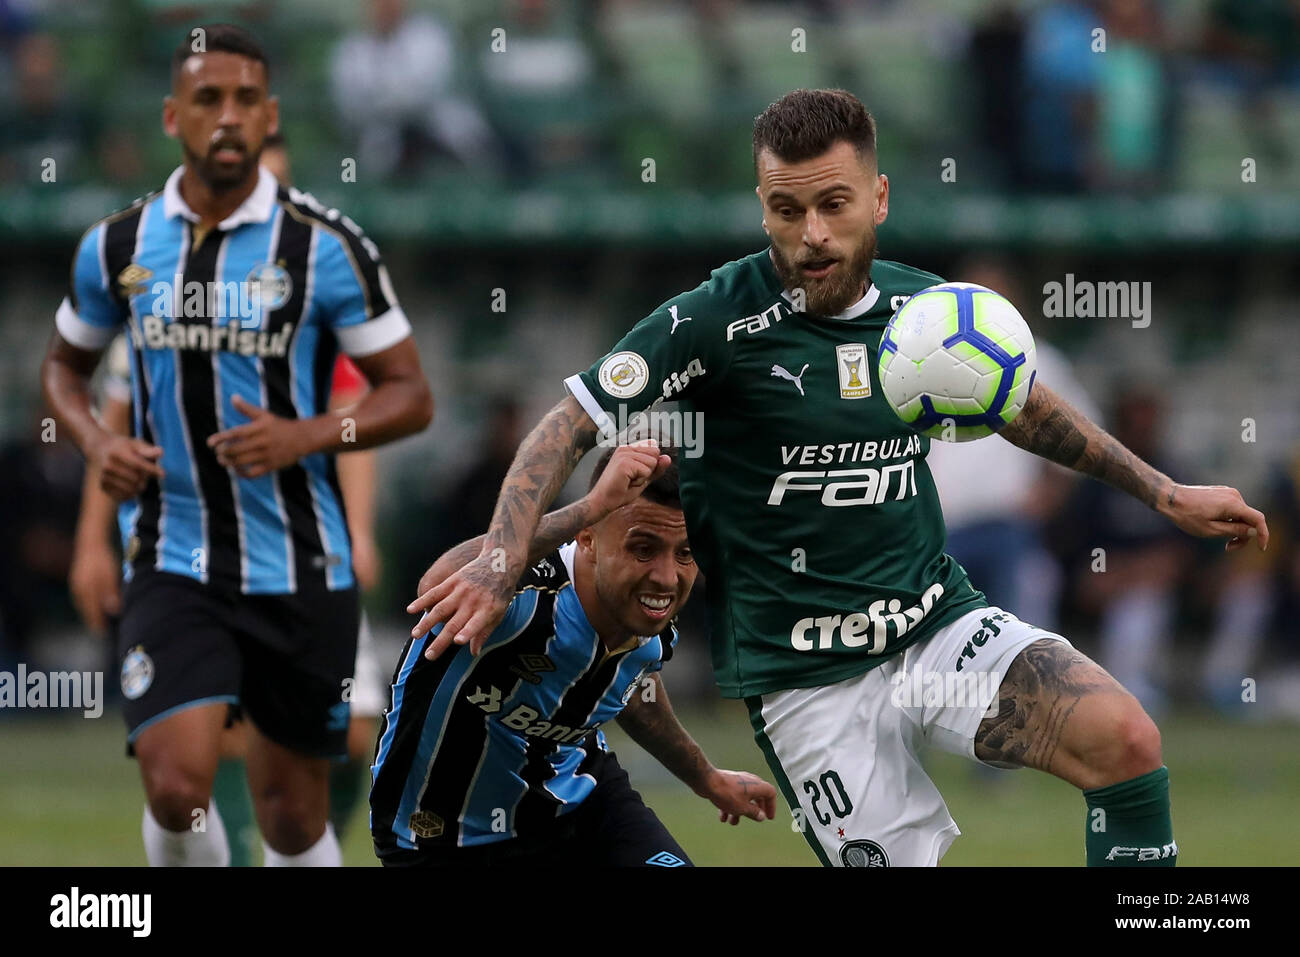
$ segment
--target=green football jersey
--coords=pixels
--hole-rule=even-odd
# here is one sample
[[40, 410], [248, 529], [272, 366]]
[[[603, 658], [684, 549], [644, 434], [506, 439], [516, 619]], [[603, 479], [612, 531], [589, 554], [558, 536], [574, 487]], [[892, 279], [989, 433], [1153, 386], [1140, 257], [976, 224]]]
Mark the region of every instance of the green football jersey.
[[607, 356], [565, 384], [607, 435], [643, 410], [662, 417], [658, 404], [677, 400], [681, 435], [689, 439], [680, 459], [681, 493], [692, 549], [708, 583], [715, 676], [723, 695], [739, 697], [828, 684], [862, 673], [985, 601], [956, 561], [944, 553], [946, 535], [936, 490], [925, 460], [930, 440], [911, 431], [887, 405], [877, 377], [877, 348], [889, 316], [908, 296], [942, 279], [904, 265], [876, 260], [867, 296], [840, 316], [828, 319], [795, 310], [765, 250], [714, 270], [708, 282], [665, 303], [634, 327]]

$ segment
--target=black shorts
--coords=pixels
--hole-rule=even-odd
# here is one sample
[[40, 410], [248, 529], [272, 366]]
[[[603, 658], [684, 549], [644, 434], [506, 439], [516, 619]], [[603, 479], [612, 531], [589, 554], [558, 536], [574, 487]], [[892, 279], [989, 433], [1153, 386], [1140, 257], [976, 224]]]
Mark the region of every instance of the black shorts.
[[139, 570], [125, 588], [121, 620], [117, 630], [117, 648], [124, 715], [128, 726], [128, 754], [141, 731], [177, 711], [200, 704], [225, 702], [240, 709], [268, 738], [287, 748], [312, 757], [345, 756], [360, 612], [356, 587], [331, 592], [321, 585], [288, 595], [231, 595], [181, 575]]
[[693, 866], [689, 858], [650, 808], [645, 805], [637, 791], [632, 788], [627, 774], [612, 752], [604, 752], [598, 769], [594, 769], [598, 785], [578, 809], [557, 818], [554, 827], [545, 834], [471, 846], [389, 851], [381, 859], [384, 866], [431, 867], [505, 867], [528, 868], [672, 867]]

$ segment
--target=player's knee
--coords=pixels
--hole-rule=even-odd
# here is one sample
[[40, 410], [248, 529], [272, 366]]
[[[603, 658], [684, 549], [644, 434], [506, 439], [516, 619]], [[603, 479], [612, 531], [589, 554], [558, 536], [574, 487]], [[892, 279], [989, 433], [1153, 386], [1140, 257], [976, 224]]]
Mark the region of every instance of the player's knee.
[[256, 797], [257, 816], [267, 843], [276, 851], [283, 854], [298, 854], [308, 849], [322, 836], [328, 813], [327, 802], [279, 788], [268, 788]]
[[152, 768], [145, 773], [145, 790], [150, 809], [156, 821], [165, 829], [171, 831], [183, 831], [191, 828], [209, 806], [211, 795], [211, 780], [186, 768], [174, 767]]
[[1122, 704], [1108, 709], [1107, 718], [1095, 737], [1100, 746], [1093, 750], [1088, 766], [1089, 782], [1083, 785], [1087, 788], [1103, 787], [1129, 780], [1159, 768], [1163, 764], [1160, 733], [1154, 722], [1145, 712], [1135, 698], [1127, 695]]

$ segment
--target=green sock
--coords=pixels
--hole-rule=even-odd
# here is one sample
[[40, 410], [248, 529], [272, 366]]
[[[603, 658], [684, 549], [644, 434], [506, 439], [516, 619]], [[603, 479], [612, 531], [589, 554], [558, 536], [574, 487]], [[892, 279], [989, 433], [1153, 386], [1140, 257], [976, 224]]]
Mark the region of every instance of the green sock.
[[338, 839], [342, 841], [355, 810], [366, 792], [365, 788], [369, 781], [368, 763], [361, 761], [350, 759], [335, 763], [330, 768], [330, 819]]
[[230, 853], [230, 866], [235, 867], [252, 867], [253, 849], [259, 845], [259, 834], [255, 823], [251, 800], [247, 787], [244, 763], [241, 759], [220, 759], [213, 787], [213, 797], [218, 807], [226, 830]]
[[1170, 809], [1168, 769], [1163, 767], [1127, 781], [1083, 792], [1088, 808], [1086, 831], [1087, 866], [1175, 866], [1178, 849], [1173, 837]]

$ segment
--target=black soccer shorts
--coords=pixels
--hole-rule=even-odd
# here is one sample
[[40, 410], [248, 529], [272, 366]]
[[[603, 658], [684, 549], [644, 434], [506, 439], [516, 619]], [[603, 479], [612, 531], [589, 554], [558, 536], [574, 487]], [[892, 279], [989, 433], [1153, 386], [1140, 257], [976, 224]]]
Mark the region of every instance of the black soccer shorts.
[[388, 851], [382, 859], [384, 866], [547, 868], [559, 869], [621, 867], [690, 867], [694, 864], [630, 783], [628, 776], [612, 751], [603, 753], [594, 772], [598, 785], [578, 809], [557, 818], [553, 827], [543, 834], [466, 847], [441, 847]]
[[141, 731], [181, 710], [201, 704], [224, 702], [239, 708], [268, 738], [289, 749], [315, 758], [346, 756], [350, 690], [355, 661], [360, 610], [356, 587], [331, 592], [318, 584], [288, 595], [247, 595], [224, 592], [182, 575], [139, 569], [125, 588], [117, 645], [124, 716], [128, 727], [128, 755]]

